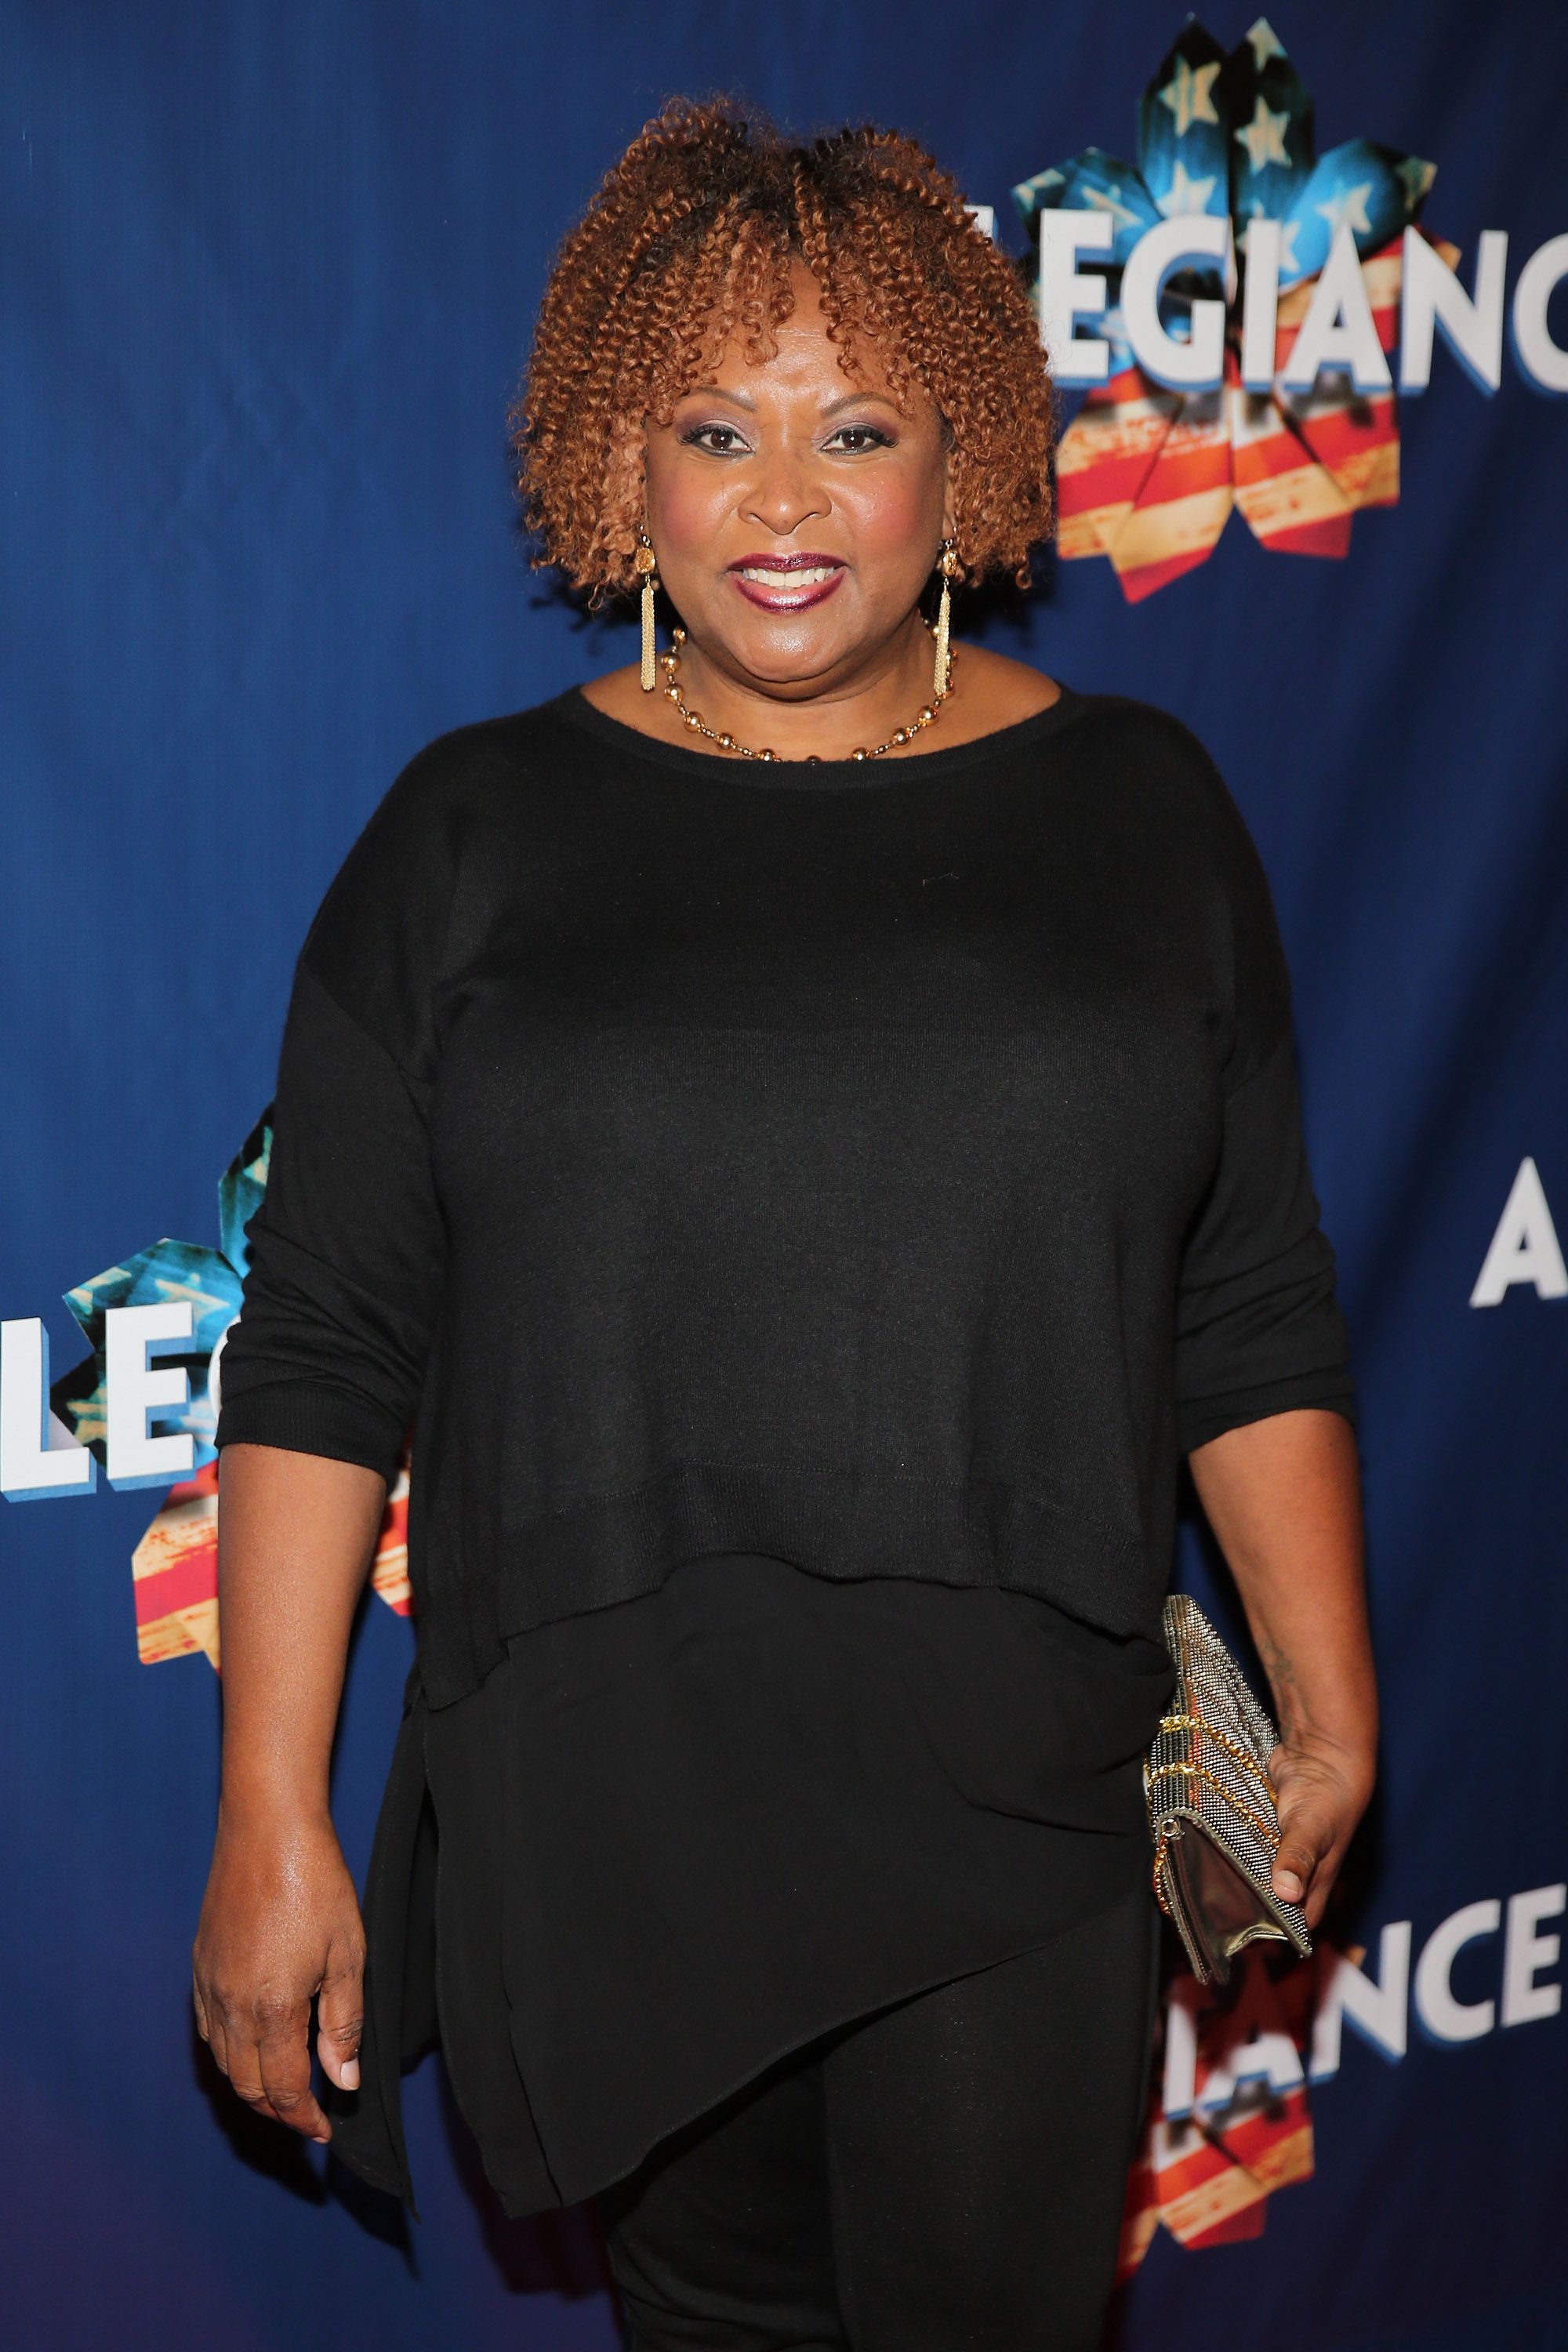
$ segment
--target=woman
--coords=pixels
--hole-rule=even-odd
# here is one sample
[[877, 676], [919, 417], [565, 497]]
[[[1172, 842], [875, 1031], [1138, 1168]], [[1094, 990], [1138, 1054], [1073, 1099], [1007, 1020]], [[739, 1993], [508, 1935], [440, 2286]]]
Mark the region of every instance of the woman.
[[[664, 654], [426, 749], [386, 793], [327, 895], [300, 953], [281, 1055], [271, 1171], [222, 1376], [221, 1461], [225, 1728], [221, 1822], [194, 1962], [198, 2022], [240, 2095], [409, 2198], [398, 2064], [437, 2035], [493, 2184], [513, 2213], [595, 2196], [637, 2347], [1089, 2347], [1099, 2339], [1149, 2052], [1158, 1932], [1139, 1770], [1173, 1679], [1158, 1634], [1182, 1454], [1239, 1584], [1282, 1717], [1277, 1889], [1318, 1919], [1372, 1781], [1374, 1733], [1346, 1339], [1300, 1141], [1287, 974], [1257, 853], [1206, 755], [1173, 719], [972, 647], [949, 659], [923, 609], [954, 577], [1021, 571], [1049, 524], [1050, 392], [1026, 297], [947, 178], [907, 139], [855, 130], [798, 148], [733, 109], [673, 104], [630, 147], [561, 253], [545, 298], [517, 425], [521, 488], [545, 556], [593, 597], [663, 586], [680, 625]], [[411, 1416], [410, 1558], [420, 1636], [361, 1917], [327, 1812], [327, 1767], [352, 1616]], [[328, 2105], [310, 2091], [310, 2004]]]

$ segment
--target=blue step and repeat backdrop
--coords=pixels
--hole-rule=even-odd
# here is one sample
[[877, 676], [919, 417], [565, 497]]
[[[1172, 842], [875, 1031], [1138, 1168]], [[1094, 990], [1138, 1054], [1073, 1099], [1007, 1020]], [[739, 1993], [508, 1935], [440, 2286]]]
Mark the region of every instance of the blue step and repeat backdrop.
[[[1375, 1626], [1387, 1711], [1382, 1782], [1338, 1908], [1309, 1967], [1250, 1969], [1223, 2006], [1173, 1973], [1127, 2217], [1117, 2342], [1178, 2352], [1246, 2335], [1284, 2352], [1568, 2343], [1564, 2137], [1563, 1374], [1568, 1366], [1568, 711], [1562, 613], [1568, 522], [1567, 35], [1557, 9], [1512, 0], [1270, 0], [1272, 18], [1216, 0], [1199, 24], [1170, 0], [732, 10], [486, 0], [13, 0], [0, 32], [0, 513], [4, 528], [0, 1317], [5, 1935], [0, 1940], [0, 2328], [9, 2345], [273, 2352], [333, 2345], [610, 2347], [615, 2326], [584, 2219], [508, 2225], [489, 2203], [435, 2060], [409, 2085], [419, 2227], [247, 2115], [215, 2084], [188, 2024], [188, 1957], [212, 1822], [217, 1742], [210, 1362], [236, 1305], [291, 962], [324, 886], [396, 769], [438, 730], [535, 700], [628, 655], [625, 628], [580, 618], [521, 560], [505, 471], [503, 421], [551, 251], [619, 148], [671, 90], [738, 89], [799, 126], [871, 116], [922, 135], [1022, 262], [1046, 241], [1047, 314], [1090, 350], [1061, 463], [1062, 547], [1026, 606], [963, 622], [1083, 688], [1130, 691], [1176, 710], [1211, 746], [1260, 843], [1293, 965], [1310, 1150], [1358, 1355]], [[335, 1789], [345, 1848], [363, 1868], [410, 1645], [395, 1497], [354, 1652]], [[1152, 293], [1162, 257], [1231, 214], [1258, 300], [1164, 341]], [[1214, 1594], [1213, 1567], [1189, 1528], [1181, 1570]]]

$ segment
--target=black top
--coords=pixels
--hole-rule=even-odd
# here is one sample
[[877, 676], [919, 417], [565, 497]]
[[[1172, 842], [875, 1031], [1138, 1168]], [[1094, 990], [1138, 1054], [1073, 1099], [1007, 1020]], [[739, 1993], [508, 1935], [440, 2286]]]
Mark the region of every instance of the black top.
[[281, 1054], [268, 1189], [252, 1223], [242, 1310], [223, 1354], [218, 1444], [247, 1439], [391, 1468], [415, 1418], [409, 1546], [426, 1699], [437, 1711], [474, 1691], [516, 1634], [657, 1591], [677, 1566], [706, 1553], [757, 1552], [830, 1580], [885, 1575], [1034, 1594], [1113, 1634], [1154, 1637], [1169, 1567], [1178, 1454], [1237, 1423], [1300, 1403], [1352, 1408], [1345, 1335], [1300, 1141], [1287, 975], [1264, 874], [1237, 808], [1201, 747], [1177, 721], [1144, 705], [1066, 690], [1050, 709], [977, 741], [887, 762], [745, 763], [653, 741], [571, 694], [432, 743], [391, 786], [325, 897], [300, 956]]
[[1089, 1629], [1033, 1595], [886, 1576], [831, 1581], [768, 1558], [722, 1554], [684, 1563], [655, 1594], [513, 1636], [506, 1661], [459, 1702], [430, 1710], [415, 1677], [382, 1811], [364, 1906], [369, 1961], [361, 2092], [349, 2100], [327, 2087], [338, 2158], [412, 2203], [398, 2066], [437, 2038], [490, 2182], [514, 2215], [579, 2200], [629, 2172], [656, 2141], [816, 2035], [901, 1998], [1037, 1947], [1149, 1885], [1151, 1853], [1140, 1771], [1173, 1677], [1161, 1646]]
[[1029, 1948], [1111, 1905], [1150, 1863], [1139, 1769], [1172, 1679], [1156, 1632], [1179, 1453], [1240, 1422], [1302, 1403], [1352, 1410], [1343, 1328], [1300, 1139], [1287, 980], [1266, 884], [1237, 809], [1193, 738], [1157, 711], [1068, 691], [1050, 710], [990, 738], [892, 764], [754, 767], [650, 741], [572, 696], [433, 744], [392, 787], [331, 887], [301, 951], [281, 1059], [269, 1179], [223, 1373], [218, 1444], [247, 1438], [391, 1468], [416, 1404], [410, 1542], [420, 1643], [366, 1885], [367, 2023], [358, 2097], [331, 2096], [341, 2157], [407, 2196], [398, 2062], [437, 2034], [492, 2181], [513, 2212], [587, 2195], [776, 2056], [844, 2020]]

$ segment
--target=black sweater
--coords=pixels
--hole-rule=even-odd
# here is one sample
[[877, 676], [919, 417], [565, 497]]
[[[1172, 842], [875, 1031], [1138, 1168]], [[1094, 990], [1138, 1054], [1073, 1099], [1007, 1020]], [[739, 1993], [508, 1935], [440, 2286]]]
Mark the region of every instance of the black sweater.
[[425, 1693], [437, 1709], [473, 1689], [516, 1633], [657, 1590], [678, 1563], [710, 1552], [760, 1552], [831, 1579], [888, 1574], [1032, 1592], [1115, 1634], [1154, 1634], [1169, 1570], [1178, 1456], [1236, 1424], [1297, 1405], [1353, 1411], [1344, 1328], [1301, 1143], [1288, 977], [1264, 872], [1234, 802], [1198, 742], [1173, 718], [1129, 700], [1066, 691], [1050, 709], [984, 739], [892, 762], [752, 765], [658, 742], [595, 711], [577, 692], [436, 740], [392, 784], [329, 888], [300, 955], [281, 1051], [268, 1185], [252, 1222], [242, 1310], [222, 1357], [218, 1443], [258, 1442], [392, 1469], [414, 1419], [410, 1544]]

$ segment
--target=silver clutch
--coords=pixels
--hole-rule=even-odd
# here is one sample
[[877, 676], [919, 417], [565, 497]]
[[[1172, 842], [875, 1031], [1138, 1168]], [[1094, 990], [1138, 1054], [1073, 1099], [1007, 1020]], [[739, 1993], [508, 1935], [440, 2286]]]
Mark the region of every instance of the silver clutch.
[[1227, 1981], [1234, 1955], [1257, 1938], [1285, 1942], [1305, 1958], [1312, 1948], [1303, 1908], [1275, 1895], [1269, 1876], [1280, 1833], [1267, 1759], [1277, 1741], [1275, 1727], [1212, 1624], [1188, 1594], [1172, 1593], [1163, 1605], [1163, 1632], [1177, 1674], [1176, 1686], [1143, 1767], [1144, 1790], [1154, 1847], [1153, 1888], [1161, 1907], [1177, 1927], [1198, 1981]]

